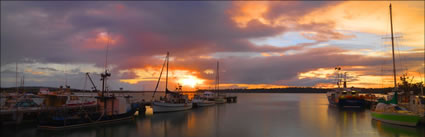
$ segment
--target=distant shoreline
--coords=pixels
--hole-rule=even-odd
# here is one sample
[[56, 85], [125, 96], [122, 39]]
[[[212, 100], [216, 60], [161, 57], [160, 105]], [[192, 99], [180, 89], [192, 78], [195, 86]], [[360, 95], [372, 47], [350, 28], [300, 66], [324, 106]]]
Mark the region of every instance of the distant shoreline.
[[[294, 87], [292, 88], [282, 88], [260, 89], [220, 89], [219, 92], [224, 93], [325, 93], [334, 89], [315, 88], [303, 87]], [[359, 93], [386, 93], [391, 91], [391, 88], [357, 88], [353, 89], [355, 90]], [[19, 91], [21, 92], [34, 93], [38, 93], [40, 89], [41, 88], [47, 88], [51, 91], [56, 91], [60, 89], [61, 88], [44, 87], [26, 87], [22, 88], [22, 86]], [[153, 91], [131, 91], [125, 90], [121, 91], [113, 90], [115, 91], [110, 91], [110, 93], [144, 93], [155, 92]], [[1, 88], [1, 92], [7, 92], [11, 93], [16, 92], [16, 87], [10, 87], [8, 88]], [[209, 91], [211, 92], [215, 92], [214, 90], [210, 90], [200, 89], [201, 90], [193, 91], [183, 91], [183, 93], [192, 93]], [[93, 92], [93, 91], [77, 89], [69, 89], [73, 92]], [[156, 91], [160, 93], [166, 91]]]

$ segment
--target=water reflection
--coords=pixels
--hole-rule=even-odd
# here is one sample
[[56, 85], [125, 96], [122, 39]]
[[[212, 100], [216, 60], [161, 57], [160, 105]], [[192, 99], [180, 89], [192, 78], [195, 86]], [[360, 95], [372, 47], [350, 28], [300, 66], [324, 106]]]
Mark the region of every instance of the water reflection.
[[35, 125], [31, 125], [16, 127], [6, 127], [1, 129], [1, 137], [26, 137], [30, 136], [45, 137], [120, 137], [124, 136], [135, 137], [200, 137], [233, 137], [237, 136], [252, 137], [265, 136], [263, 137], [276, 136], [303, 136], [326, 137], [342, 136], [346, 137], [373, 136], [424, 136], [424, 127], [412, 128], [402, 127], [374, 121], [372, 122], [369, 110], [360, 111], [355, 109], [351, 110], [349, 109], [341, 110], [329, 105], [324, 94], [237, 94], [238, 98], [238, 103], [230, 104], [226, 104], [203, 108], [199, 108], [181, 112], [140, 115], [134, 120], [105, 125], [100, 125], [83, 128], [63, 130], [61, 131], [45, 131], [34, 128]]

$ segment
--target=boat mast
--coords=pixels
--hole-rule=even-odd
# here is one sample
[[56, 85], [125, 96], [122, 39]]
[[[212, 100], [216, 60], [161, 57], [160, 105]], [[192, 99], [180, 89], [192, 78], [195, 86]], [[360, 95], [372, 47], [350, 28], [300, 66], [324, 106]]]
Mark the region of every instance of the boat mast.
[[[108, 55], [109, 39], [108, 39], [106, 47], [105, 64], [104, 73], [101, 73], [102, 88], [101, 95], [101, 100], [102, 100], [104, 104], [103, 103], [104, 107], [104, 114], [107, 115], [107, 98], [105, 98], [104, 93], [105, 95], [106, 87], [106, 83], [107, 77], [110, 77], [111, 75], [111, 73], [108, 73], [107, 67], [108, 63], [107, 61]], [[112, 104], [112, 111], [114, 110], [113, 105], [113, 101]]]
[[347, 88], [347, 79], [346, 81], [347, 77], [347, 72], [344, 72], [344, 78], [343, 87], [346, 88]]
[[[106, 45], [105, 63], [104, 69], [104, 73], [101, 74], [102, 86], [102, 93], [101, 95], [103, 99], [104, 95], [104, 94], [106, 90], [106, 86], [105, 86], [107, 78], [108, 77], [112, 76], [111, 75], [111, 73], [108, 73], [107, 69], [108, 65], [108, 56], [109, 42], [109, 38]], [[106, 110], [106, 106], [105, 104], [105, 108]]]
[[217, 65], [216, 72], [217, 70], [216, 75], [216, 88], [218, 95], [220, 94], [219, 89], [219, 61], [217, 61]]
[[393, 29], [392, 14], [392, 7], [390, 3], [389, 7], [390, 11], [390, 15], [391, 31], [391, 36], [392, 52], [393, 68], [394, 84], [394, 88], [397, 88], [396, 75], [396, 70], [395, 61], [394, 46], [394, 42]]
[[337, 78], [336, 79], [338, 88], [340, 88], [341, 81], [342, 75], [340, 73], [341, 67], [337, 66], [335, 69], [337, 73]]
[[18, 65], [16, 62], [16, 68], [15, 66], [16, 71], [15, 69], [16, 74], [15, 72], [16, 78], [15, 76], [16, 80], [16, 84], [15, 82], [16, 86], [16, 96], [18, 93]]
[[167, 52], [167, 54], [166, 61], [167, 59], [166, 66], [166, 83], [165, 88], [167, 94], [168, 91], [168, 75], [169, 61], [169, 52]]
[[[25, 95], [25, 91], [24, 80], [25, 76], [24, 78], [24, 74], [23, 74], [21, 83], [22, 91]], [[23, 73], [24, 73], [24, 72], [23, 71]]]
[[101, 74], [102, 86], [102, 92], [101, 97], [103, 98], [104, 97], [105, 89], [106, 85], [105, 87], [107, 77], [110, 77], [111, 75], [111, 73], [108, 73], [107, 69], [105, 69], [105, 72]]

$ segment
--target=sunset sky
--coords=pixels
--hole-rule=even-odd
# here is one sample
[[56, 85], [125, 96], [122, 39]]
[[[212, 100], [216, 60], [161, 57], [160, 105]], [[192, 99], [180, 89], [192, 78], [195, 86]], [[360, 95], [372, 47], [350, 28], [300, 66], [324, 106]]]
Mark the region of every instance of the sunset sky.
[[[346, 1], [342, 2], [330, 1], [321, 2], [315, 1], [272, 1], [247, 2], [235, 1], [178, 2], [152, 1], [140, 2], [136, 1], [116, 2], [109, 1], [91, 2], [7, 2], [1, 1], [1, 87], [15, 87], [15, 65], [18, 64], [19, 79], [25, 76], [25, 86], [43, 86], [58, 87], [66, 82], [73, 88], [89, 89], [90, 85], [84, 73], [89, 72], [97, 85], [100, 86], [100, 74], [105, 66], [106, 46], [109, 42], [108, 59], [108, 68], [113, 74], [108, 84], [111, 89], [116, 90], [122, 87], [126, 90], [154, 90], [167, 50], [170, 54], [170, 89], [174, 89], [178, 83], [182, 85], [184, 90], [206, 89], [213, 88], [216, 71], [216, 61], [220, 62], [220, 78], [221, 88], [275, 88], [292, 86], [335, 87], [335, 66], [341, 66], [342, 70], [347, 72], [349, 79], [348, 86], [363, 87], [392, 87], [392, 71], [390, 33], [389, 2], [384, 1], [362, 2]], [[423, 81], [424, 61], [424, 1], [392, 2], [394, 30], [397, 37], [395, 49], [398, 77], [405, 73], [416, 82]], [[160, 86], [162, 91], [164, 86], [163, 81]]]

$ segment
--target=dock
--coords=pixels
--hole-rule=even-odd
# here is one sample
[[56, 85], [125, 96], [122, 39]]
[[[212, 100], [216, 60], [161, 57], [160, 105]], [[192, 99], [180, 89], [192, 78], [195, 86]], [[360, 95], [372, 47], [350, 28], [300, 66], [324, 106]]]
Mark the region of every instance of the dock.
[[237, 96], [230, 96], [226, 97], [227, 104], [228, 103], [236, 103], [237, 101]]

